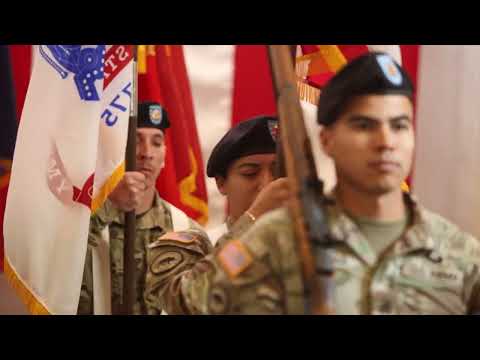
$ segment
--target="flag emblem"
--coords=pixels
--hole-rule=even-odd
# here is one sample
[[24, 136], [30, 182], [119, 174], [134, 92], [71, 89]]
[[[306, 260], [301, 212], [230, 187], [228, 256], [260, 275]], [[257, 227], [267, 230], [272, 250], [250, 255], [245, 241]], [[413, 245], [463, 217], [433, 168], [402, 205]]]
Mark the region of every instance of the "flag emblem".
[[105, 45], [99, 45], [92, 47], [77, 45], [40, 45], [39, 50], [41, 55], [49, 65], [53, 67], [60, 75], [62, 79], [66, 79], [70, 72], [74, 74], [74, 81], [81, 99], [88, 101], [99, 101], [99, 96], [94, 83], [98, 80], [103, 80]]
[[239, 240], [233, 240], [223, 247], [223, 249], [219, 252], [218, 257], [219, 261], [223, 268], [232, 279], [236, 277], [250, 266], [253, 261], [253, 259], [250, 253], [243, 243]]
[[191, 233], [187, 232], [167, 232], [166, 234], [162, 235], [159, 239], [159, 240], [176, 241], [183, 243], [193, 243], [197, 238], [197, 236]]

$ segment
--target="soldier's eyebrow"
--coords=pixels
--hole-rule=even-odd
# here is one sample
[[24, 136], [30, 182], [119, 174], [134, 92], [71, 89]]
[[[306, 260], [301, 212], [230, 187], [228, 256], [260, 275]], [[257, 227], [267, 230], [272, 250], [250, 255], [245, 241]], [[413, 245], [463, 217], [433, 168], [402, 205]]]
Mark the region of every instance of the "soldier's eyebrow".
[[401, 114], [403, 115], [396, 116], [389, 119], [389, 121], [393, 122], [397, 122], [400, 121], [405, 120], [409, 122], [413, 121], [412, 120], [411, 117], [405, 114]]
[[246, 162], [248, 163], [242, 163], [237, 165], [236, 167], [237, 169], [252, 168], [259, 168], [260, 166], [260, 164], [251, 162]]
[[348, 118], [348, 123], [365, 122], [363, 121], [370, 122], [379, 122], [382, 120], [365, 115], [353, 115]]
[[[354, 123], [362, 121], [373, 122], [380, 122], [383, 120], [366, 115], [353, 115], [347, 119], [349, 123]], [[388, 119], [387, 121], [392, 122], [396, 122], [404, 120], [412, 122], [411, 121], [411, 117], [406, 114], [400, 114], [402, 115], [395, 116]]]
[[160, 133], [156, 134], [154, 136], [155, 141], [156, 140], [162, 140], [164, 139], [164, 135]]

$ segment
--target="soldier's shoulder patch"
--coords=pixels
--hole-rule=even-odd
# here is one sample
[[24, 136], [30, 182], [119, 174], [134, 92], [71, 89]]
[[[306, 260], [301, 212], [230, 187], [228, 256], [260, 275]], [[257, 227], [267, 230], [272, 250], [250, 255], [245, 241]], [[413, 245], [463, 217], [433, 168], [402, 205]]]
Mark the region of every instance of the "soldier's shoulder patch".
[[245, 246], [240, 240], [232, 240], [225, 245], [218, 253], [217, 257], [221, 265], [231, 279], [233, 279], [249, 267], [253, 263], [253, 258], [249, 251]]
[[198, 237], [198, 235], [193, 233], [187, 232], [167, 232], [158, 239], [159, 240], [166, 240], [175, 241], [188, 244], [193, 243]]

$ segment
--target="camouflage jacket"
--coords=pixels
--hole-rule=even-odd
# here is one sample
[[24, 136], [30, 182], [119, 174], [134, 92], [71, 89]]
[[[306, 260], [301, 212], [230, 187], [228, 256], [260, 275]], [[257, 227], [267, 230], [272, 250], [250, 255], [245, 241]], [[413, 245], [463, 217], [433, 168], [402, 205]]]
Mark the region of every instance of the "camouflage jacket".
[[[92, 263], [92, 248], [98, 245], [101, 238], [101, 232], [108, 225], [110, 244], [110, 256], [112, 312], [117, 309], [121, 302], [123, 279], [123, 253], [124, 231], [124, 213], [115, 207], [108, 199], [103, 207], [98, 210], [96, 214], [91, 217], [86, 261], [78, 310], [78, 314], [93, 314], [93, 286]], [[162, 309], [154, 309], [149, 303], [144, 293], [149, 245], [166, 233], [173, 230], [171, 210], [172, 205], [161, 199], [157, 193], [155, 197], [153, 207], [142, 215], [137, 217], [136, 228], [137, 235], [134, 243], [136, 266], [136, 301], [134, 314], [159, 314]], [[201, 227], [194, 220], [188, 219], [189, 229], [195, 229], [201, 236], [206, 236]]]
[[[459, 314], [480, 313], [480, 243], [470, 235], [462, 232], [454, 225], [443, 218], [419, 206], [413, 198], [407, 195], [405, 199], [413, 214], [412, 221], [403, 235], [377, 258], [369, 243], [352, 220], [334, 204], [326, 208], [329, 224], [329, 234], [336, 244], [329, 250], [334, 261], [335, 275], [335, 310], [337, 314]], [[150, 245], [151, 264], [157, 264], [164, 259], [167, 247], [171, 257], [189, 259], [171, 263], [167, 271], [153, 266], [147, 275], [149, 285], [146, 292], [156, 307], [165, 307], [169, 314], [303, 314], [305, 307], [305, 295], [299, 259], [291, 219], [287, 209], [282, 208], [265, 215], [238, 239], [232, 238], [219, 246], [209, 255], [199, 250], [207, 240], [198, 234], [183, 232], [183, 243], [166, 235]]]

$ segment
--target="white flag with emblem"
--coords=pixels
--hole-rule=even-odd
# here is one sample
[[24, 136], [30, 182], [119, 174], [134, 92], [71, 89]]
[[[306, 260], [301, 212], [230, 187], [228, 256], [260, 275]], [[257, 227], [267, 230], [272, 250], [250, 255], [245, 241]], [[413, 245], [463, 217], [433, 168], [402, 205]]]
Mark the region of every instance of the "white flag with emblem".
[[33, 48], [34, 57], [32, 75], [18, 132], [4, 222], [5, 252], [5, 273], [32, 314], [76, 314], [78, 304], [86, 252], [91, 208], [100, 206], [112, 188], [122, 176], [127, 133], [132, 81], [132, 57], [127, 46], [83, 45], [40, 45]]

